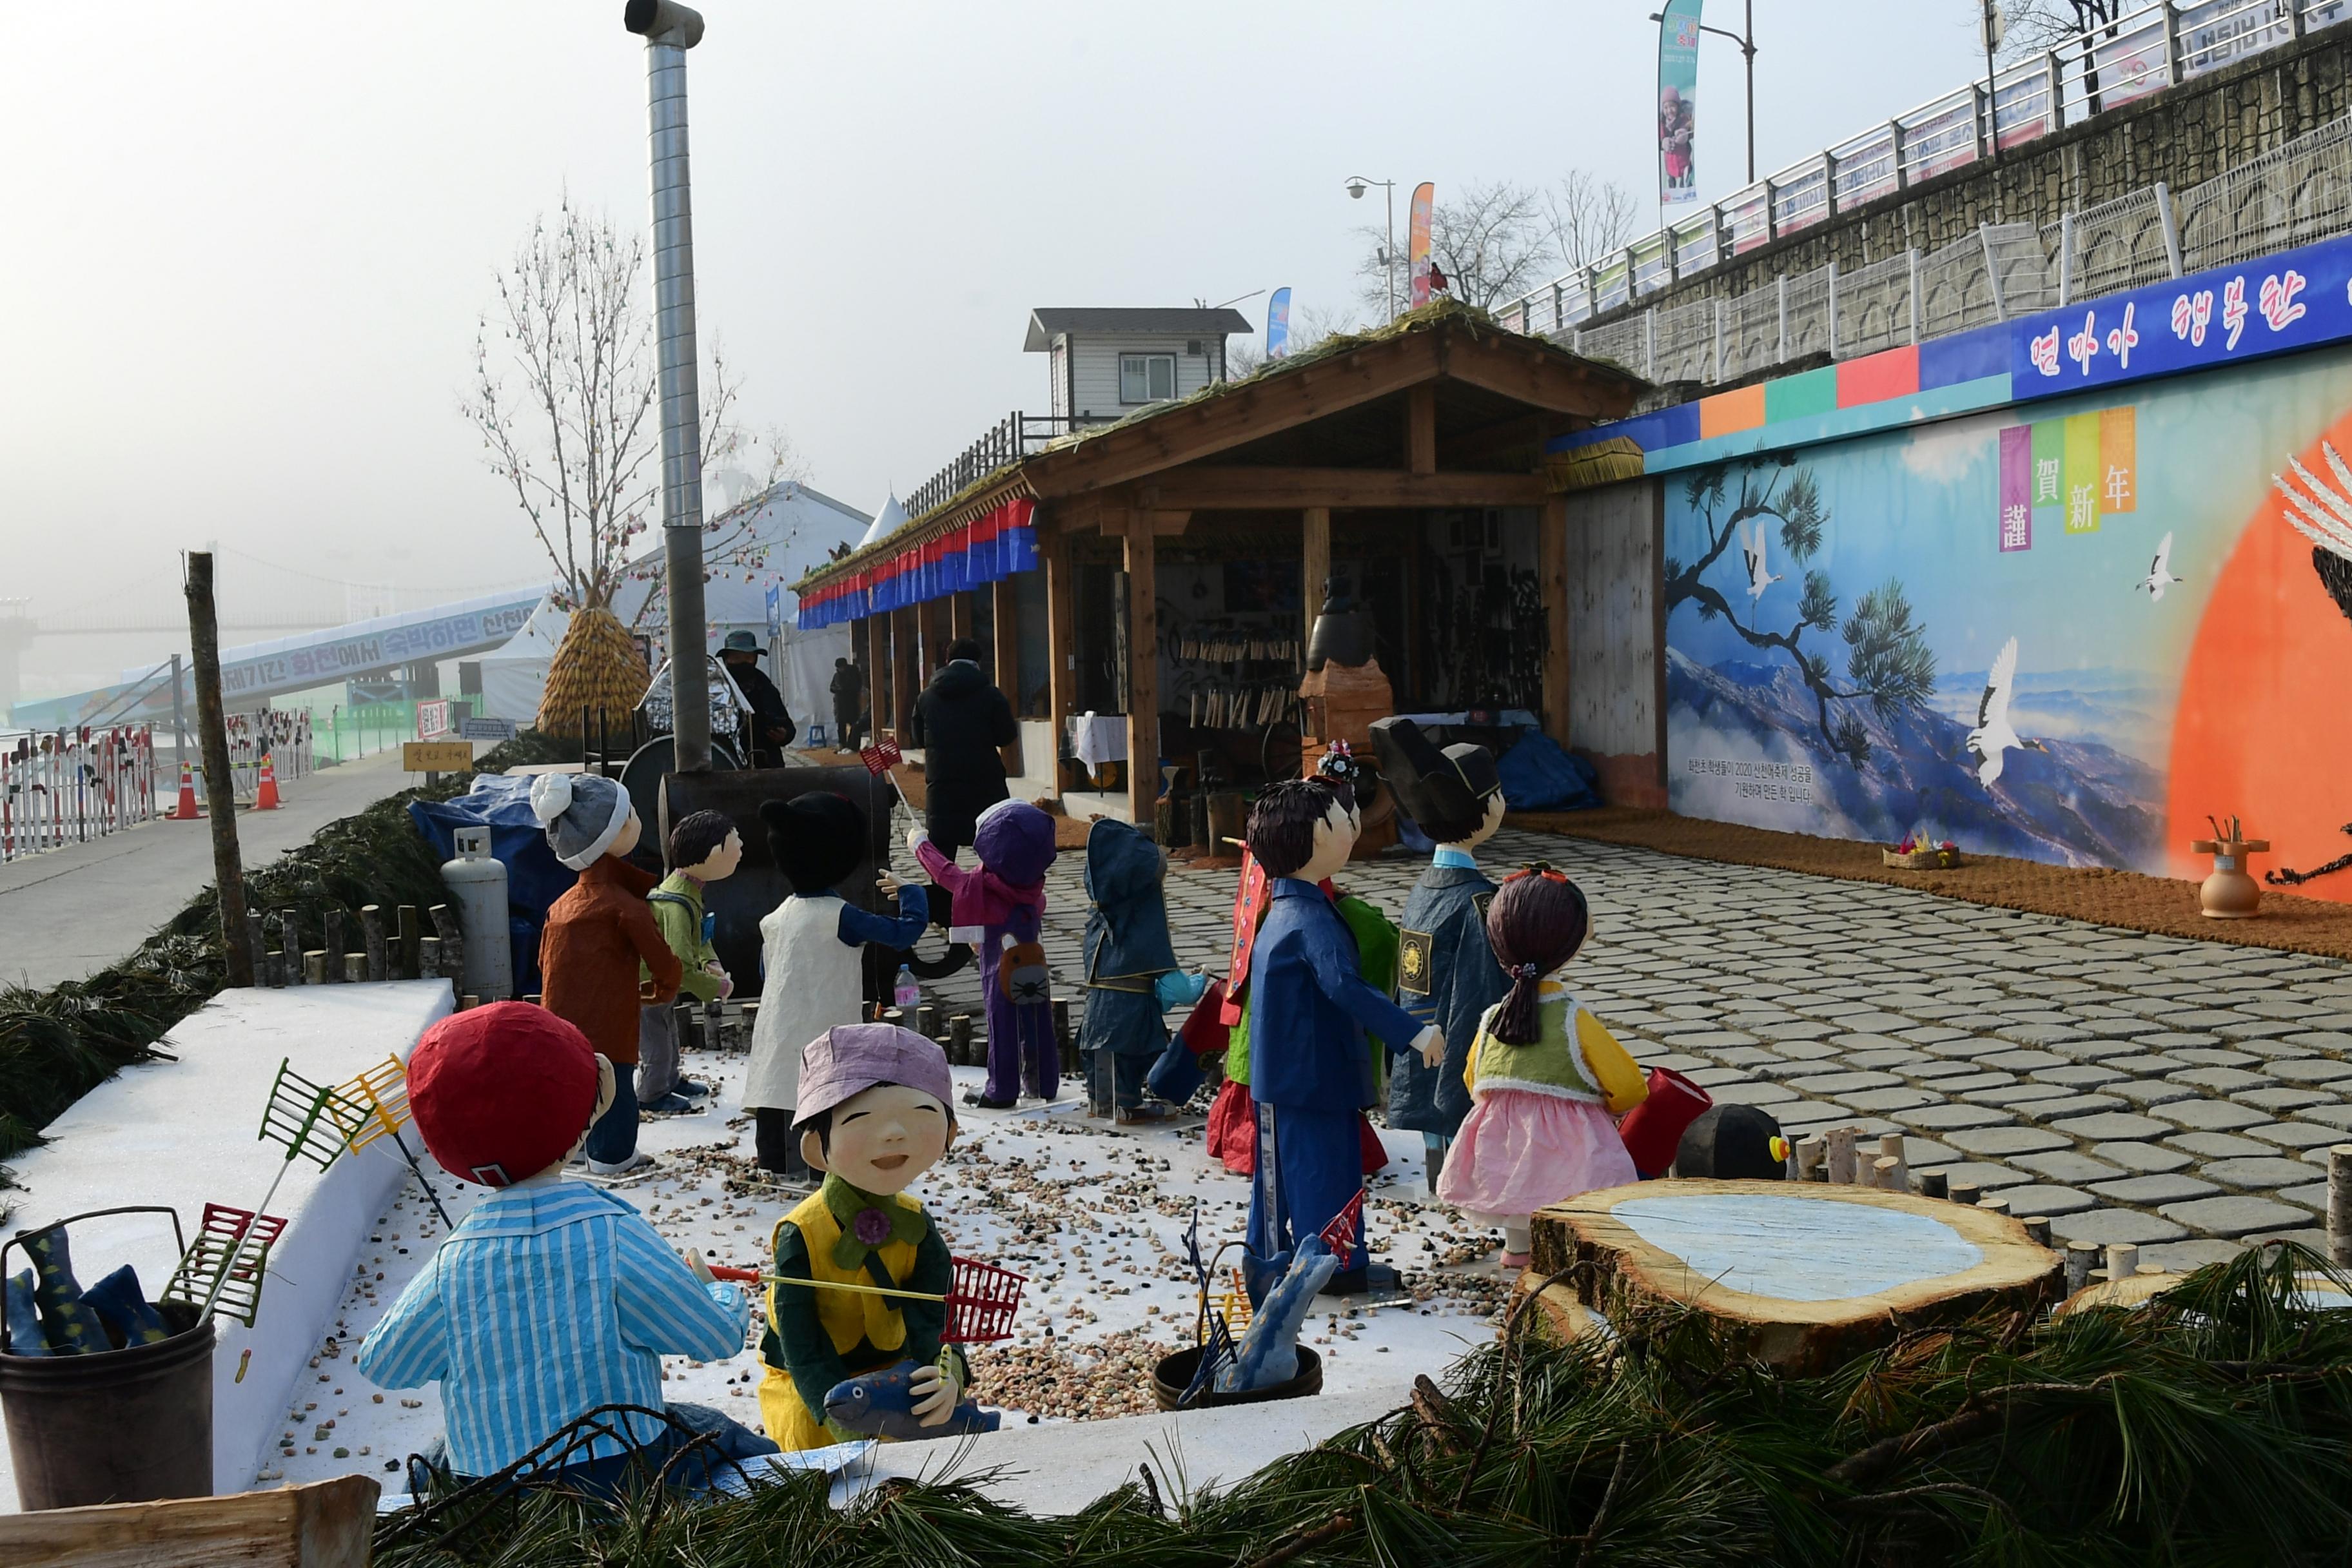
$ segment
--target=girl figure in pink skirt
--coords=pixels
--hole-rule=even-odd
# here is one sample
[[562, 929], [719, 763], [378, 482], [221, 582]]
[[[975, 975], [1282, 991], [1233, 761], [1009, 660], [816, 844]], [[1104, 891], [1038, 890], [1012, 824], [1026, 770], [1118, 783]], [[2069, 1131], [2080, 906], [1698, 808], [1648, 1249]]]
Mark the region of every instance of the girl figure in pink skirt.
[[1464, 1077], [1474, 1102], [1442, 1172], [1437, 1195], [1479, 1223], [1501, 1226], [1507, 1238], [1499, 1260], [1506, 1268], [1525, 1268], [1530, 1249], [1529, 1216], [1538, 1209], [1592, 1190], [1634, 1182], [1638, 1176], [1614, 1121], [1647, 1098], [1645, 1077], [1628, 1053], [1559, 977], [1592, 932], [1591, 910], [1580, 889], [1563, 874], [1539, 863], [1507, 878], [1487, 908], [1486, 927], [1493, 952], [1513, 982], [1508, 994], [1483, 1016]]

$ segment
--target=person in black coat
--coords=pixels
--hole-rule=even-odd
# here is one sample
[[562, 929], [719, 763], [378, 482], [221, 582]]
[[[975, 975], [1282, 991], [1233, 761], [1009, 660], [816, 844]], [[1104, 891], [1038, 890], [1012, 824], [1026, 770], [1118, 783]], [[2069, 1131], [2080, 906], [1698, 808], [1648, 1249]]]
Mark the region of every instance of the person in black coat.
[[1464, 1075], [1481, 1017], [1509, 991], [1509, 980], [1494, 956], [1486, 930], [1485, 910], [1496, 887], [1477, 869], [1472, 852], [1501, 825], [1505, 802], [1492, 755], [1482, 747], [1462, 743], [1440, 751], [1410, 718], [1390, 718], [1374, 722], [1370, 732], [1384, 774], [1402, 808], [1436, 845], [1432, 863], [1409, 896], [1402, 921], [1398, 989], [1402, 1004], [1420, 1023], [1437, 1026], [1447, 1040], [1444, 1062], [1433, 1068], [1409, 1052], [1396, 1057], [1389, 1085], [1389, 1124], [1423, 1132], [1427, 1188], [1434, 1194], [1447, 1150], [1472, 1105]]
[[923, 749], [926, 788], [926, 829], [932, 842], [950, 857], [972, 843], [977, 816], [1009, 795], [1000, 748], [1016, 742], [1019, 731], [1008, 700], [979, 668], [980, 646], [971, 638], [958, 638], [948, 647], [947, 658], [914, 703], [909, 733], [913, 744]]
[[797, 731], [781, 693], [767, 675], [756, 667], [762, 653], [752, 632], [740, 630], [730, 633], [722, 644], [719, 658], [751, 710], [751, 766], [762, 768], [782, 766], [782, 749], [789, 746]]
[[840, 750], [852, 752], [859, 750], [862, 737], [863, 695], [863, 676], [858, 668], [846, 658], [837, 658], [830, 686], [835, 727], [836, 746]]

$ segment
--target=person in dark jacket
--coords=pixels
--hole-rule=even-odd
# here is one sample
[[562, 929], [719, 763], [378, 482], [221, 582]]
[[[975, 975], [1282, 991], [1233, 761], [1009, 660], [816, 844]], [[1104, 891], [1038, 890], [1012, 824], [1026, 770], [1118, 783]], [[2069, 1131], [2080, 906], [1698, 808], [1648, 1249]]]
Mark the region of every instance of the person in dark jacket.
[[752, 767], [782, 766], [782, 751], [793, 740], [796, 729], [779, 689], [756, 663], [762, 654], [753, 633], [740, 629], [727, 635], [719, 656], [751, 710]]
[[979, 668], [980, 646], [971, 638], [958, 638], [948, 647], [947, 658], [914, 703], [909, 739], [925, 752], [926, 828], [932, 843], [950, 858], [972, 844], [976, 820], [982, 811], [1010, 797], [1000, 748], [1015, 742], [1019, 732], [1008, 700]]
[[1402, 914], [1398, 989], [1408, 1014], [1442, 1030], [1447, 1043], [1443, 1062], [1433, 1068], [1407, 1052], [1394, 1057], [1389, 1088], [1389, 1124], [1423, 1134], [1426, 1189], [1435, 1194], [1447, 1151], [1472, 1105], [1464, 1074], [1482, 1016], [1507, 994], [1510, 983], [1494, 956], [1486, 930], [1485, 910], [1496, 887], [1478, 870], [1473, 854], [1502, 824], [1504, 799], [1493, 757], [1484, 747], [1462, 743], [1440, 751], [1410, 718], [1389, 718], [1375, 721], [1370, 731], [1385, 778], [1402, 809], [1436, 845], [1432, 863], [1411, 893]]
[[836, 747], [843, 752], [855, 752], [860, 749], [864, 706], [862, 672], [848, 658], [837, 658], [830, 686], [835, 721]]

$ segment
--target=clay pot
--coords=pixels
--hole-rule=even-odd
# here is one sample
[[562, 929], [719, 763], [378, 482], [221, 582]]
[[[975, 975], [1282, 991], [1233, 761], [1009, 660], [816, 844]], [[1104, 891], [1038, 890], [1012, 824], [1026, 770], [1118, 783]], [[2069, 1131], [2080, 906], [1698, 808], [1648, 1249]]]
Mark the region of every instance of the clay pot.
[[2247, 868], [2250, 855], [2269, 852], [2270, 843], [2264, 840], [2221, 839], [2192, 841], [2191, 851], [2214, 857], [2214, 868], [2200, 886], [2200, 910], [2206, 918], [2223, 919], [2254, 918], [2260, 913], [2261, 888]]

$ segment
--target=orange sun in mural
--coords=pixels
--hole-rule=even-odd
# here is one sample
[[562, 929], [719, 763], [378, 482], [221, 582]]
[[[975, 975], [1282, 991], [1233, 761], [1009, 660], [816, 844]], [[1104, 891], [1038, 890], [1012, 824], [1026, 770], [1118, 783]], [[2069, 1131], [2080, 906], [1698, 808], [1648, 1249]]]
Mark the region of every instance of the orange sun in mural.
[[[2195, 635], [2181, 688], [2172, 736], [2167, 820], [2169, 860], [2174, 875], [2201, 877], [2208, 867], [2187, 850], [2189, 840], [2210, 836], [2207, 816], [2242, 816], [2247, 835], [2272, 842], [2268, 864], [2308, 870], [2352, 849], [2343, 826], [2352, 821], [2352, 705], [2345, 696], [2352, 676], [2352, 616], [2337, 606], [2313, 567], [2313, 544], [2286, 520], [2286, 506], [2273, 488], [2255, 510], [2224, 567]], [[2352, 457], [2352, 416], [2346, 416], [2298, 457], [2305, 468], [2332, 488], [2335, 479], [2320, 444]], [[2290, 890], [2312, 897], [2352, 903], [2352, 868]]]

